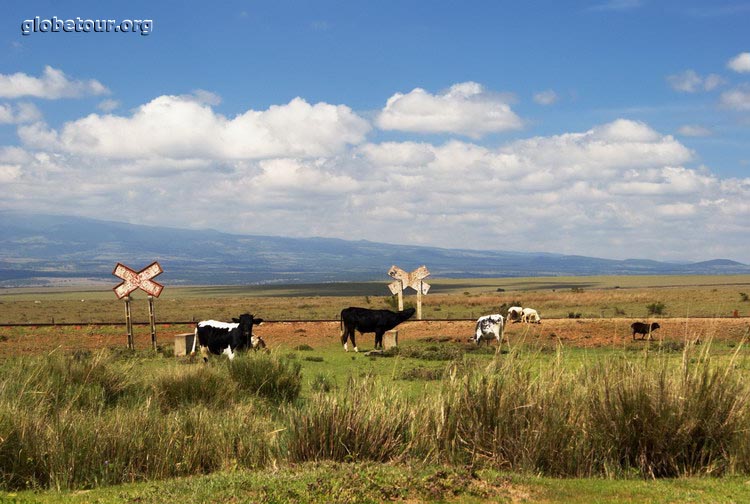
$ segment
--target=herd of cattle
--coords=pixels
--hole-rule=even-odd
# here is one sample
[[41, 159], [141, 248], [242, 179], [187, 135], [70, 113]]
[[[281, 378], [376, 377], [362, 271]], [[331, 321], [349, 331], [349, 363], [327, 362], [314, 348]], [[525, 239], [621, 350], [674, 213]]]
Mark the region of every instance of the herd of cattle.
[[[262, 324], [264, 320], [247, 313], [241, 315], [230, 323], [211, 320], [201, 321], [196, 324], [191, 354], [194, 355], [198, 343], [204, 361], [208, 360], [209, 353], [217, 355], [224, 354], [232, 361], [236, 351], [265, 348], [266, 344], [261, 337], [253, 335], [253, 326]], [[350, 339], [355, 352], [358, 352], [354, 332], [375, 334], [375, 349], [383, 349], [383, 335], [414, 315], [416, 309], [412, 308], [397, 312], [354, 307], [341, 310], [340, 318], [341, 340], [344, 350], [348, 352], [348, 343]], [[477, 321], [474, 334], [469, 340], [479, 345], [483, 340], [489, 344], [495, 339], [499, 350], [503, 338], [505, 321], [516, 323], [541, 324], [541, 319], [536, 309], [513, 306], [508, 309], [507, 318], [500, 314], [493, 314], [480, 317]], [[636, 322], [631, 325], [634, 340], [636, 334], [641, 334], [643, 339], [660, 327], [658, 323], [647, 324], [640, 322]]]

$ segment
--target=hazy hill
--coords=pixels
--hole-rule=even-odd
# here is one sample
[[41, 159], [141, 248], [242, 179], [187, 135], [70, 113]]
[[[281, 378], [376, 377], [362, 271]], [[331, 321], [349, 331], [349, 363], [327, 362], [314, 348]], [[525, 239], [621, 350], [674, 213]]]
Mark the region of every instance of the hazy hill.
[[665, 274], [719, 274], [750, 273], [750, 266], [728, 260], [719, 259], [689, 264], [682, 264], [633, 259], [623, 261], [571, 255], [447, 249], [322, 238], [293, 238], [230, 234], [209, 230], [191, 230], [137, 225], [66, 216], [34, 215], [0, 212], [0, 286], [37, 285], [81, 278], [111, 282], [117, 281], [110, 273], [118, 261], [139, 270], [157, 259], [165, 270], [158, 280], [170, 284], [232, 284], [383, 280], [392, 263], [409, 270], [425, 263], [434, 276], [452, 277]]

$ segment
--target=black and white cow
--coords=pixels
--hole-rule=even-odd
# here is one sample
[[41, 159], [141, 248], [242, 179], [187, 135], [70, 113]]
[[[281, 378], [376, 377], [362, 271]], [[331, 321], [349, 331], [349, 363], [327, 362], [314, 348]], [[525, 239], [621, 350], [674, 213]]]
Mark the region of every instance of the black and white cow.
[[383, 348], [383, 336], [385, 332], [390, 330], [411, 317], [417, 311], [413, 308], [409, 308], [403, 311], [395, 312], [388, 310], [377, 310], [355, 307], [350, 307], [342, 310], [340, 315], [341, 339], [344, 348], [348, 353], [348, 339], [351, 339], [355, 352], [359, 352], [355, 341], [355, 330], [362, 334], [367, 333], [375, 333], [375, 348]]
[[252, 334], [253, 325], [261, 325], [263, 320], [247, 313], [233, 319], [232, 323], [223, 322], [212, 320], [201, 321], [196, 324], [195, 333], [191, 355], [195, 354], [196, 341], [200, 346], [200, 350], [204, 360], [207, 361], [209, 352], [217, 355], [224, 354], [228, 355], [229, 359], [233, 360], [235, 351], [239, 351], [251, 348], [256, 349], [266, 347], [265, 343], [262, 338]]
[[649, 339], [651, 339], [651, 333], [655, 330], [660, 328], [659, 324], [655, 322], [649, 324], [641, 322], [636, 322], [630, 325], [633, 332], [632, 337], [634, 340], [636, 334], [640, 334], [643, 336], [639, 339], [645, 339], [647, 334]]
[[484, 339], [489, 345], [493, 339], [497, 341], [499, 350], [501, 345], [504, 333], [504, 320], [502, 315], [498, 314], [492, 314], [490, 315], [482, 316], [477, 321], [474, 336], [469, 340], [475, 342], [478, 346]]

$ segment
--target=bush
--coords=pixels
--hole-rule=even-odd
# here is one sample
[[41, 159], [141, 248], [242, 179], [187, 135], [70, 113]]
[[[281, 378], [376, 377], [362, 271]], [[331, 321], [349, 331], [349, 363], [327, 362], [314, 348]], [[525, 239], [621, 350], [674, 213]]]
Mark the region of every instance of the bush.
[[646, 306], [648, 314], [651, 315], [662, 315], [664, 312], [666, 307], [664, 303], [660, 302], [656, 302], [650, 304]]

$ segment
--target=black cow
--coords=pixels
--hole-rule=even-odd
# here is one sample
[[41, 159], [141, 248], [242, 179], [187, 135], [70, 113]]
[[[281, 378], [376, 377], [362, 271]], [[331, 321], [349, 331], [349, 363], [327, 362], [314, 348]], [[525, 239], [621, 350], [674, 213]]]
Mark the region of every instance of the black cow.
[[409, 308], [399, 312], [395, 312], [388, 310], [377, 310], [355, 307], [350, 307], [342, 310], [340, 315], [341, 333], [341, 340], [345, 350], [348, 351], [347, 340], [351, 339], [355, 352], [359, 352], [355, 340], [355, 329], [363, 334], [375, 332], [375, 349], [383, 347], [383, 336], [385, 332], [394, 328], [398, 325], [412, 316], [415, 312], [415, 308]]
[[228, 355], [229, 359], [233, 360], [235, 350], [266, 348], [263, 339], [252, 334], [253, 325], [261, 325], [263, 320], [247, 313], [232, 319], [234, 323], [229, 323], [212, 320], [201, 321], [196, 324], [194, 340], [191, 355], [195, 354], [196, 341], [200, 346], [200, 350], [204, 361], [208, 361], [208, 352], [218, 355], [223, 353]]
[[647, 334], [651, 340], [651, 333], [655, 330], [660, 328], [659, 324], [655, 322], [648, 324], [641, 322], [636, 322], [630, 325], [633, 331], [632, 338], [635, 339], [635, 334], [640, 334], [643, 336], [639, 339], [645, 339]]

